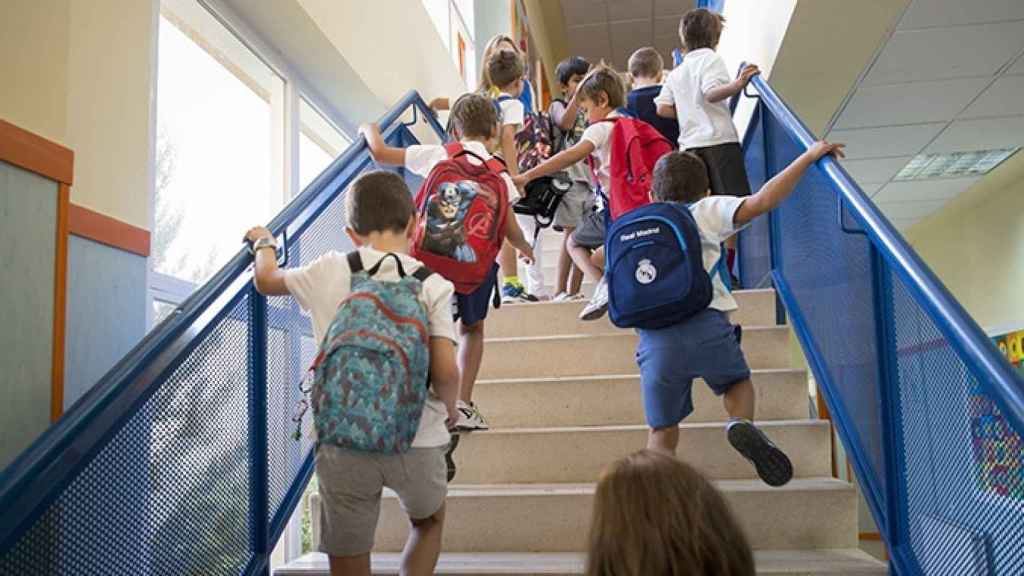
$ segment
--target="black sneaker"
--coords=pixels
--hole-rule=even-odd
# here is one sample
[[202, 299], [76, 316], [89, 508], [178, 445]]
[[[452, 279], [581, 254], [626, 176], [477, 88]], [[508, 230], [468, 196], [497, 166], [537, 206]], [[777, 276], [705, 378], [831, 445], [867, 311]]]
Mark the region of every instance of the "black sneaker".
[[444, 456], [447, 468], [447, 482], [451, 482], [454, 478], [456, 474], [456, 466], [453, 457], [454, 452], [458, 445], [460, 440], [460, 435], [452, 433], [450, 442], [445, 452], [445, 456]]
[[754, 464], [758, 475], [766, 484], [775, 487], [783, 486], [791, 480], [793, 475], [793, 469], [790, 459], [768, 439], [766, 435], [749, 421], [744, 419], [736, 419], [729, 422], [727, 426], [727, 437], [730, 444], [742, 455]]

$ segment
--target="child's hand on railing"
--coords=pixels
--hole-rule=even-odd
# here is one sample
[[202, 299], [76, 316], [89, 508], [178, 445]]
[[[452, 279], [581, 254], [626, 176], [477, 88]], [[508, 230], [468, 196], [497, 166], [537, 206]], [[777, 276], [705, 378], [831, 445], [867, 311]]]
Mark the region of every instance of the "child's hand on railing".
[[245, 235], [245, 240], [251, 244], [253, 244], [258, 240], [262, 238], [267, 238], [273, 241], [274, 237], [270, 230], [262, 226], [257, 226], [248, 230]]
[[740, 73], [739, 78], [743, 87], [744, 87], [749, 83], [753, 76], [760, 74], [760, 71], [757, 65], [749, 64], [744, 67]]
[[816, 161], [827, 155], [832, 155], [837, 158], [844, 158], [845, 156], [844, 149], [846, 144], [838, 143], [830, 143], [824, 140], [816, 142], [809, 148], [807, 152], [815, 162]]

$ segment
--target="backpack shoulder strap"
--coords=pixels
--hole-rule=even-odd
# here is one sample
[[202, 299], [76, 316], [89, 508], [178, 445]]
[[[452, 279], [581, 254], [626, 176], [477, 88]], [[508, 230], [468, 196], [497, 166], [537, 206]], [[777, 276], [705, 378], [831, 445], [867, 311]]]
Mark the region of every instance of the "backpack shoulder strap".
[[491, 171], [499, 174], [503, 172], [507, 172], [507, 166], [503, 159], [493, 156], [485, 162], [486, 167]]
[[361, 256], [358, 249], [357, 249], [347, 254], [347, 259], [351, 274], [355, 274], [363, 271], [364, 268]]
[[454, 141], [445, 145], [444, 147], [450, 159], [453, 159], [460, 154], [466, 151], [460, 142]]
[[435, 273], [433, 271], [424, 265], [419, 268], [413, 272], [412, 276], [421, 282], [424, 282]]

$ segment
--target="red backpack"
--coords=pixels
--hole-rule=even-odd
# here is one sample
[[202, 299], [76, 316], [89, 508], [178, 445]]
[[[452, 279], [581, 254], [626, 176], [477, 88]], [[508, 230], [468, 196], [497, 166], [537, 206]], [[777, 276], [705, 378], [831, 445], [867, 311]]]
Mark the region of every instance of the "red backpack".
[[[456, 142], [444, 146], [449, 157], [434, 167], [417, 193], [415, 200], [419, 217], [411, 254], [425, 265], [453, 283], [459, 294], [470, 294], [485, 281], [492, 268], [505, 237], [504, 229], [508, 215], [508, 189], [501, 174], [507, 170], [500, 160], [493, 158], [486, 161]], [[470, 157], [479, 160], [477, 164], [470, 162]]]
[[615, 123], [611, 136], [611, 146], [609, 174], [609, 183], [611, 190], [607, 191], [609, 199], [610, 215], [613, 220], [629, 211], [651, 202], [650, 193], [655, 163], [664, 155], [677, 149], [657, 129], [642, 120], [626, 117], [602, 120]]

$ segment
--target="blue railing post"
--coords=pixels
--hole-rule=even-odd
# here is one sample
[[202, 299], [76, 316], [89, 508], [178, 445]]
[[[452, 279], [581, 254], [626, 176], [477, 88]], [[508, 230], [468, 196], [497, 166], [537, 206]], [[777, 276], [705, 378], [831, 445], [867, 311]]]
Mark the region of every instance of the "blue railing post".
[[269, 575], [269, 506], [267, 416], [267, 300], [256, 291], [254, 286], [250, 286], [249, 307], [250, 330], [248, 348], [248, 397], [250, 501], [249, 512], [250, 535], [255, 559], [250, 566], [251, 573]]
[[885, 543], [894, 550], [902, 545], [904, 537], [908, 534], [906, 509], [907, 501], [905, 478], [906, 474], [904, 451], [902, 408], [895, 328], [892, 278], [882, 257], [874, 246], [868, 243], [871, 264], [874, 318], [876, 333], [876, 346], [878, 357], [878, 389], [883, 441], [882, 445], [885, 470], [885, 509], [884, 525], [879, 527], [886, 534]]

